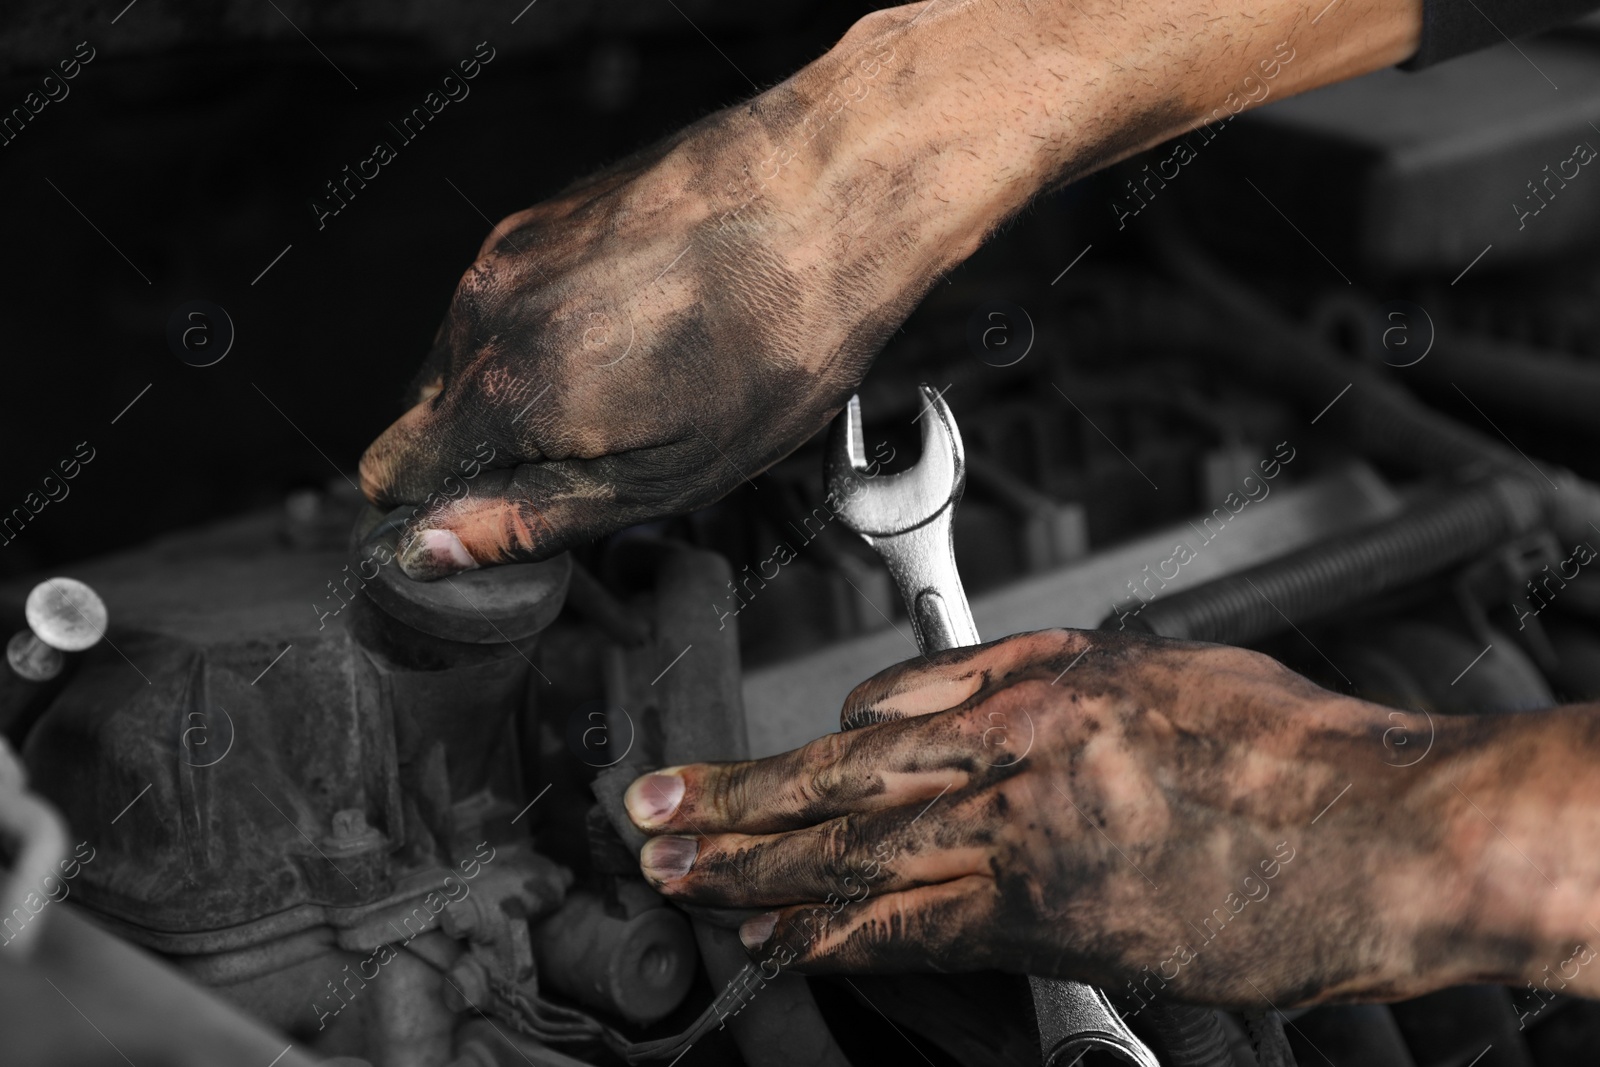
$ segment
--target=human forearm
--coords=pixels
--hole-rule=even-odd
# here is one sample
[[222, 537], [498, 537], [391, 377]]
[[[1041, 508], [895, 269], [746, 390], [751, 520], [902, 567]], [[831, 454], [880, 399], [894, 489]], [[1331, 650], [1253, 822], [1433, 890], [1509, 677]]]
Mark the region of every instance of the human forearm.
[[[938, 0], [879, 11], [861, 20], [834, 49], [770, 95], [822, 113], [836, 134], [824, 161], [797, 150], [796, 187], [809, 187], [807, 169], [860, 192], [858, 210], [840, 212], [866, 223], [865, 204], [877, 203], [882, 224], [915, 222], [915, 234], [944, 268], [968, 256], [995, 226], [1042, 190], [1077, 177], [1199, 125], [1218, 122], [1249, 107], [1399, 62], [1415, 49], [1421, 26], [1421, 0], [1336, 0], [1332, 3], [1263, 0], [1251, 6], [1179, 3], [1174, 0], [1013, 0], [997, 5]], [[882, 190], [901, 192], [885, 212]]]
[[1583, 705], [1544, 714], [1440, 721], [1439, 754], [1428, 789], [1442, 835], [1450, 886], [1438, 899], [1474, 950], [1461, 961], [1476, 970], [1458, 976], [1530, 984], [1542, 997], [1557, 992], [1600, 998], [1600, 874], [1600, 775], [1600, 705]]

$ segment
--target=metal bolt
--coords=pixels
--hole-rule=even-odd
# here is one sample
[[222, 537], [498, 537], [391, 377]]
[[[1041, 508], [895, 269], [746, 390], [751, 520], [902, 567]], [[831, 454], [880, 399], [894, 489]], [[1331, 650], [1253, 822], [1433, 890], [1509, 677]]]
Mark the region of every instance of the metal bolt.
[[7, 660], [18, 675], [31, 682], [46, 682], [57, 676], [63, 668], [65, 660], [63, 653], [45, 644], [29, 631], [19, 631], [11, 637], [7, 644], [6, 652]]
[[102, 600], [89, 586], [73, 578], [55, 577], [42, 582], [31, 591], [25, 603], [25, 616], [30, 630], [17, 632], [7, 643], [7, 660], [17, 675], [34, 682], [48, 681], [60, 674], [65, 662], [63, 653], [84, 651], [98, 642], [104, 635], [108, 620], [107, 610]]
[[368, 851], [382, 846], [383, 838], [379, 831], [369, 825], [363, 809], [351, 808], [336, 811], [331, 818], [331, 832], [323, 837], [324, 848], [336, 855], [347, 856]]
[[349, 841], [359, 839], [368, 829], [364, 813], [361, 809], [344, 809], [335, 813], [332, 818], [332, 836], [336, 841]]

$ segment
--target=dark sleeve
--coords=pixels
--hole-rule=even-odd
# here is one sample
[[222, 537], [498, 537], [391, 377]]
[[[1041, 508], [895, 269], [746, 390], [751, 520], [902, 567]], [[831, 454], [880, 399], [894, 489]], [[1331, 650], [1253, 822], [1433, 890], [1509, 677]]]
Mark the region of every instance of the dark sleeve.
[[1425, 0], [1423, 32], [1419, 49], [1410, 59], [1400, 65], [1402, 69], [1415, 70], [1488, 46], [1571, 22], [1600, 6], [1600, 0]]

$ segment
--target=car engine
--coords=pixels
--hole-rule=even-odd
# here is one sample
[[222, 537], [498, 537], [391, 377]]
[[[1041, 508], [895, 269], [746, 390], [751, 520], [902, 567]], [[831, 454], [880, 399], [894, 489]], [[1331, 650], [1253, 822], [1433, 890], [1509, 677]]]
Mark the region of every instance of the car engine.
[[[143, 97], [146, 118], [105, 96], [85, 105], [81, 141], [112, 146], [132, 122], [162, 158], [179, 158], [194, 135], [252, 123], [276, 153], [309, 136], [305, 151], [252, 172], [238, 140], [193, 164], [193, 194], [219, 214], [218, 232], [139, 238], [130, 250], [182, 282], [112, 298], [119, 262], [74, 230], [96, 342], [164, 369], [113, 368], [20, 452], [7, 499], [41, 490], [55, 507], [5, 520], [0, 603], [14, 630], [0, 692], [0, 821], [15, 838], [5, 899], [6, 1062], [457, 1067], [659, 1064], [1040, 1063], [1043, 1052], [1024, 980], [1000, 974], [778, 977], [749, 994], [750, 963], [725, 920], [669, 906], [641, 879], [620, 790], [661, 764], [774, 755], [839, 728], [838, 707], [855, 683], [917, 652], [891, 573], [826, 499], [823, 434], [711, 507], [537, 562], [417, 584], [393, 566], [397, 525], [354, 489], [355, 457], [388, 418], [450, 291], [449, 270], [388, 280], [355, 275], [372, 247], [461, 269], [487, 225], [432, 174], [455, 175], [494, 218], [743, 89], [684, 18], [622, 3], [524, 8], [517, 39], [479, 4], [379, 31], [369, 5], [338, 6], [307, 24], [385, 107], [403, 110], [435, 62], [492, 35], [499, 50], [459, 116], [335, 214], [321, 179], [353, 137], [335, 119], [308, 135], [281, 116], [280, 95], [313, 116], [321, 91], [283, 84], [285, 56], [304, 46], [284, 27], [224, 18], [203, 40], [160, 4], [84, 71]], [[1040, 201], [931, 292], [860, 388], [867, 458], [892, 473], [918, 458], [920, 383], [949, 405], [965, 445], [966, 489], [953, 518], [956, 559], [983, 639], [1052, 626], [1133, 631], [1261, 649], [1325, 687], [1432, 717], [1527, 713], [1600, 696], [1600, 422], [1600, 180], [1568, 174], [1600, 139], [1600, 37], [1585, 25], [1413, 74], [1390, 71], [1275, 104], [1135, 158]], [[1543, 985], [1459, 987], [1395, 1004], [1332, 1005], [1247, 1016], [1171, 1003], [1155, 970], [1107, 995], [1163, 1066], [1478, 1067], [1590, 1064], [1600, 1043], [1600, 1006]], [[690, 4], [695, 24], [773, 79], [848, 23], [849, 5], [793, 3], [758, 11]], [[202, 296], [229, 305], [238, 343], [214, 369], [175, 361], [162, 344], [173, 305]], [[483, 177], [457, 161], [514, 108], [547, 100], [533, 144], [493, 148]], [[424, 172], [450, 221], [423, 221], [412, 251], [392, 239], [395, 203]], [[39, 6], [40, 42], [19, 38], [8, 68], [19, 86], [72, 9]], [[1396, 728], [1372, 754], [1400, 773], [1428, 758], [1432, 737]], [[289, 225], [282, 279], [270, 295], [246, 283]], [[264, 232], [228, 286], [215, 281], [218, 248]], [[85, 161], [87, 150], [41, 135], [13, 158]], [[35, 352], [53, 326], [25, 319], [33, 282], [6, 298]], [[468, 495], [490, 456], [472, 453], [440, 493]], [[259, 445], [224, 459], [219, 434], [236, 419]], [[68, 646], [95, 610], [98, 639]], [[993, 743], [1026, 750], [1021, 729]]]

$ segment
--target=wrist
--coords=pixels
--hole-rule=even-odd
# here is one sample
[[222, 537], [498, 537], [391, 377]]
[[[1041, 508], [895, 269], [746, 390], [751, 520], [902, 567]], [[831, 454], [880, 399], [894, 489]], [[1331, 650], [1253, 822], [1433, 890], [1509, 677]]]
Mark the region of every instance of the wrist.
[[1591, 772], [1600, 744], [1595, 722], [1599, 708], [1501, 716], [1447, 716], [1397, 711], [1350, 697], [1326, 694], [1308, 706], [1304, 726], [1317, 736], [1346, 739], [1325, 747], [1296, 742], [1294, 757], [1315, 786], [1303, 848], [1309, 857], [1343, 857], [1327, 885], [1339, 885], [1336, 899], [1351, 909], [1340, 919], [1358, 951], [1348, 972], [1333, 979], [1318, 999], [1404, 999], [1448, 986], [1489, 982], [1520, 986], [1531, 982], [1544, 1001], [1553, 993], [1600, 997], [1600, 857], [1591, 846], [1600, 832], [1600, 782]]
[[1592, 845], [1600, 829], [1600, 791], [1591, 775], [1595, 750], [1592, 713], [1565, 711], [1530, 715], [1440, 720], [1439, 739], [1447, 754], [1431, 769], [1428, 789], [1437, 818], [1443, 878], [1449, 887], [1440, 901], [1457, 938], [1454, 981], [1488, 980], [1531, 985], [1543, 996], [1559, 993], [1600, 996], [1600, 966], [1593, 965], [1600, 947], [1600, 862]]

